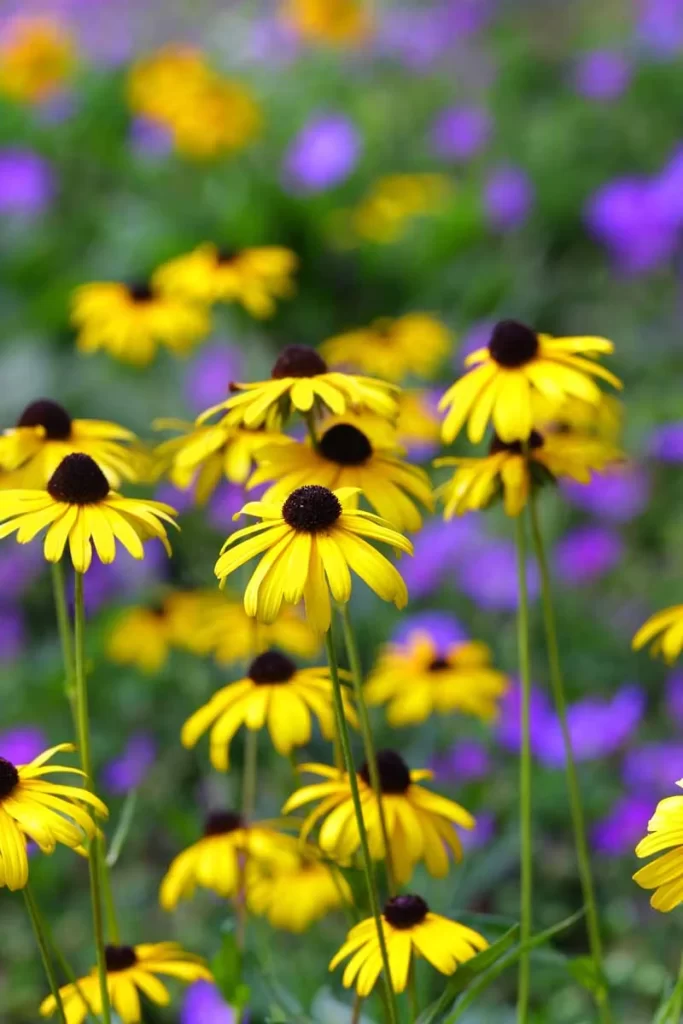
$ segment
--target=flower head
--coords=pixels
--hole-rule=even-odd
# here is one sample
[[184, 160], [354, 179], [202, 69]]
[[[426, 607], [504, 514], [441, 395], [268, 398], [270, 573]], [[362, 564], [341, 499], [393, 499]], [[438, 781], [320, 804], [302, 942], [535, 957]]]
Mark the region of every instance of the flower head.
[[574, 70], [574, 85], [577, 92], [588, 99], [600, 102], [609, 102], [618, 99], [628, 87], [632, 73], [628, 60], [625, 56], [615, 51], [605, 50], [596, 50], [582, 55]]
[[611, 571], [622, 559], [624, 552], [624, 544], [619, 534], [610, 528], [598, 525], [586, 525], [572, 530], [565, 534], [558, 543], [554, 552], [554, 562], [558, 577], [561, 581], [569, 586], [580, 586], [592, 583]]
[[352, 173], [359, 159], [362, 143], [359, 133], [353, 122], [342, 114], [317, 114], [307, 122], [291, 143], [285, 155], [283, 173], [284, 184], [293, 192], [312, 193], [322, 192], [341, 184]]
[[136, 732], [131, 736], [120, 755], [105, 765], [103, 772], [103, 779], [106, 786], [112, 793], [123, 794], [140, 787], [149, 773], [156, 760], [157, 746], [152, 736], [146, 732]]
[[336, 45], [352, 45], [363, 41], [369, 34], [372, 23], [366, 7], [360, 0], [284, 0], [283, 7], [284, 16], [298, 31], [303, 37], [313, 42], [325, 42]]
[[188, 632], [185, 646], [195, 653], [203, 655], [211, 654], [220, 665], [227, 665], [248, 659], [271, 648], [277, 649], [300, 658], [312, 658], [318, 653], [321, 645], [319, 636], [314, 633], [299, 609], [285, 605], [273, 623], [266, 624], [249, 617], [245, 610], [243, 602], [214, 591], [202, 593], [196, 622]]
[[74, 49], [73, 42], [63, 25], [50, 17], [18, 17], [7, 19], [0, 34], [0, 92], [14, 99], [29, 103], [40, 103], [55, 95], [72, 73], [74, 62]]
[[493, 169], [485, 180], [483, 198], [486, 217], [492, 229], [499, 232], [513, 231], [521, 227], [528, 218], [534, 203], [534, 188], [527, 174], [520, 168], [508, 164]]
[[218, 986], [205, 980], [199, 980], [188, 987], [183, 1002], [180, 1018], [180, 1024], [237, 1024], [237, 1017], [236, 1012], [224, 998]]
[[[640, 859], [665, 850], [669, 851], [638, 870], [633, 878], [642, 888], [655, 891], [650, 901], [653, 908], [662, 912], [669, 912], [683, 901], [683, 796], [668, 796], [659, 802], [653, 815], [648, 824], [648, 834], [636, 847], [636, 854]], [[683, 780], [676, 783], [679, 787], [683, 787]]]
[[108, 634], [106, 644], [106, 655], [109, 660], [121, 665], [130, 665], [149, 675], [156, 675], [166, 663], [171, 645], [168, 619], [164, 612], [163, 605], [150, 607], [140, 606], [128, 608], [118, 616]]
[[632, 644], [634, 650], [639, 650], [651, 643], [651, 652], [653, 656], [661, 655], [669, 663], [673, 663], [683, 648], [683, 605], [677, 605], [654, 614], [638, 631], [634, 636]]
[[478, 107], [466, 106], [447, 108], [438, 116], [432, 128], [432, 148], [441, 158], [458, 162], [466, 162], [476, 156], [489, 142], [492, 132], [492, 121], [487, 111]]
[[3, 148], [0, 152], [0, 214], [16, 214], [28, 217], [33, 217], [43, 212], [49, 205], [55, 191], [54, 175], [50, 164], [39, 155], [27, 149]]
[[305, 931], [312, 923], [345, 904], [353, 904], [353, 896], [348, 883], [336, 867], [323, 861], [312, 847], [304, 845], [291, 862], [274, 863], [269, 866], [262, 863], [254, 865], [247, 878], [247, 898], [249, 909], [255, 914], [266, 917], [273, 928], [298, 933]]
[[331, 365], [348, 366], [393, 382], [400, 382], [411, 373], [421, 377], [432, 377], [447, 354], [450, 346], [450, 338], [448, 330], [439, 320], [425, 313], [410, 313], [398, 318], [379, 318], [365, 328], [359, 328], [330, 338], [320, 345], [320, 353]]

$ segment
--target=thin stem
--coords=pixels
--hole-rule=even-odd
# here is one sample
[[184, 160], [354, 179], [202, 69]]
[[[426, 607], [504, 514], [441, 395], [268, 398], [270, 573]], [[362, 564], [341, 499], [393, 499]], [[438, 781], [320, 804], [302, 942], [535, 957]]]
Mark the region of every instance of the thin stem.
[[62, 998], [52, 962], [46, 933], [38, 906], [33, 895], [29, 883], [22, 889], [25, 902], [50, 988], [52, 994], [55, 1000], [62, 1024], [66, 1024], [66, 1017]]
[[310, 412], [304, 415], [304, 417], [312, 447], [315, 452], [319, 451], [319, 441], [315, 430], [314, 415], [312, 409]]
[[339, 606], [346, 649], [353, 682], [355, 700], [358, 712], [365, 753], [371, 784], [377, 798], [380, 825], [385, 853], [385, 862], [389, 895], [394, 896], [397, 890], [390, 843], [386, 820], [379, 773], [376, 750], [372, 733], [368, 710], [363, 691], [363, 676], [360, 656], [350, 617], [348, 604]]
[[[516, 518], [516, 535], [519, 601], [517, 621], [519, 668], [522, 691], [521, 710], [521, 739], [519, 784], [520, 800], [521, 871], [520, 876], [521, 905], [520, 910], [520, 942], [523, 946], [531, 938], [532, 922], [532, 887], [533, 883], [532, 864], [532, 823], [530, 717], [530, 693], [531, 687], [530, 670], [529, 615], [526, 566], [526, 537], [524, 519], [521, 515]], [[530, 983], [530, 961], [528, 949], [520, 955], [517, 1009], [518, 1024], [527, 1024]]]
[[249, 823], [253, 816], [255, 803], [257, 776], [258, 744], [258, 731], [246, 728], [244, 751], [243, 783], [242, 790], [242, 813], [245, 823]]
[[108, 937], [110, 942], [115, 945], [121, 945], [121, 939], [116, 912], [110, 873], [108, 867], [102, 843], [96, 838], [95, 842], [98, 866], [101, 882], [103, 906], [106, 920]]
[[410, 1016], [413, 1023], [419, 1018], [419, 1003], [417, 989], [417, 980], [414, 960], [411, 960], [409, 969], [408, 986], [408, 993], [410, 1008]]
[[349, 732], [345, 716], [336, 655], [331, 630], [325, 634], [326, 648], [333, 688], [334, 706], [345, 765], [347, 771], [356, 820], [359, 832], [364, 872], [370, 905], [376, 926], [383, 968], [383, 984], [386, 995], [388, 1016], [391, 1024], [399, 1024], [394, 990], [391, 981], [388, 955], [380, 908], [373, 863], [370, 854], [367, 834], [361, 806], [358, 782], [352, 755]]
[[64, 684], [65, 694], [71, 710], [75, 733], [78, 735], [78, 726], [74, 677], [74, 664], [72, 635], [66, 596], [63, 562], [60, 561], [52, 564], [52, 573], [53, 591], [56, 615], [64, 666]]
[[356, 993], [354, 999], [351, 1020], [351, 1024], [359, 1024], [361, 1017], [363, 998]]
[[552, 587], [546, 552], [539, 520], [536, 498], [532, 492], [530, 503], [530, 516], [533, 541], [541, 578], [541, 595], [552, 692], [561, 729], [565, 755], [565, 769], [578, 866], [586, 912], [586, 920], [590, 948], [599, 984], [596, 990], [596, 1000], [603, 1024], [611, 1024], [612, 1019], [608, 992], [604, 979], [602, 942], [582, 799], [580, 786], [567, 718], [567, 707], [560, 656], [556, 622], [552, 597]]

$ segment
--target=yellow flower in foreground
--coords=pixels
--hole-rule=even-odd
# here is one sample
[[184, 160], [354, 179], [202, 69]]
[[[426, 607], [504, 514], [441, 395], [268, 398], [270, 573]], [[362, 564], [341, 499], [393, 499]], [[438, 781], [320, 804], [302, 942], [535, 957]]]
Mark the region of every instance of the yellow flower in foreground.
[[[488, 942], [476, 931], [430, 911], [426, 902], [418, 895], [401, 895], [392, 898], [385, 905], [382, 915], [382, 925], [388, 953], [392, 989], [398, 993], [403, 992], [407, 985], [413, 957], [424, 957], [436, 970], [445, 975], [453, 975], [457, 967], [488, 947]], [[359, 996], [366, 997], [372, 990], [383, 967], [376, 922], [370, 917], [351, 929], [344, 944], [332, 960], [328, 968], [333, 971], [346, 957], [351, 957], [345, 969], [342, 984], [347, 988], [354, 986]]]
[[249, 909], [252, 913], [266, 917], [273, 928], [296, 933], [302, 933], [313, 923], [339, 907], [353, 904], [353, 897], [349, 884], [336, 867], [321, 860], [313, 847], [297, 845], [297, 854], [292, 860], [268, 867], [264, 864], [256, 865], [247, 874], [247, 900]]
[[73, 751], [76, 747], [68, 743], [55, 746], [43, 752], [29, 764], [17, 766], [0, 756], [0, 885], [5, 885], [12, 890], [23, 888], [28, 882], [28, 861], [26, 851], [26, 837], [34, 841], [45, 854], [52, 854], [58, 842], [76, 850], [96, 834], [96, 827], [91, 816], [93, 812], [103, 817], [107, 816], [107, 809], [101, 800], [84, 788], [59, 784], [44, 778], [49, 775], [66, 773], [82, 776], [82, 772], [75, 768], [46, 764], [55, 753]]
[[400, 383], [408, 374], [429, 378], [436, 372], [449, 350], [450, 342], [448, 330], [440, 321], [425, 313], [411, 313], [395, 319], [387, 318], [376, 319], [369, 327], [353, 330], [330, 338], [321, 344], [320, 351], [324, 359], [332, 365], [353, 367], [370, 375]]
[[201, 614], [192, 635], [188, 637], [188, 648], [199, 654], [212, 654], [218, 663], [225, 665], [245, 660], [257, 653], [261, 653], [273, 647], [298, 657], [308, 659], [313, 657], [319, 652], [321, 645], [320, 637], [314, 632], [299, 609], [285, 605], [274, 622], [270, 624], [261, 623], [247, 615], [242, 601], [224, 597], [220, 592], [206, 593]]
[[348, 487], [334, 492], [321, 486], [311, 485], [294, 490], [282, 505], [263, 502], [248, 502], [239, 513], [261, 517], [261, 522], [236, 532], [227, 539], [215, 567], [216, 576], [222, 581], [239, 567], [259, 555], [263, 555], [245, 590], [244, 605], [247, 615], [266, 623], [275, 622], [283, 603], [297, 605], [303, 598], [308, 622], [317, 633], [325, 633], [330, 627], [331, 615], [330, 595], [341, 604], [350, 601], [352, 586], [351, 569], [384, 601], [391, 601], [399, 608], [406, 607], [408, 596], [404, 581], [394, 566], [367, 541], [366, 537], [389, 545], [397, 550], [412, 553], [412, 544], [376, 515], [352, 508], [358, 492]]
[[[653, 815], [648, 824], [648, 834], [636, 847], [636, 854], [640, 859], [665, 850], [669, 850], [664, 855], [652, 861], [637, 871], [633, 878], [643, 889], [656, 890], [650, 901], [653, 908], [661, 912], [669, 912], [683, 902], [683, 796], [678, 795], [668, 797], [659, 802]], [[675, 783], [683, 789], [683, 779]]]
[[146, 366], [154, 359], [159, 345], [165, 346], [175, 355], [185, 355], [210, 332], [210, 318], [205, 308], [159, 292], [155, 287], [145, 284], [131, 285], [115, 282], [96, 282], [83, 285], [75, 290], [72, 302], [71, 321], [78, 331], [77, 344], [80, 351], [89, 354], [102, 349], [121, 361], [138, 366]]
[[502, 321], [494, 328], [489, 345], [467, 356], [466, 365], [474, 367], [460, 379], [444, 394], [439, 407], [447, 412], [442, 429], [443, 441], [451, 443], [468, 420], [468, 438], [475, 443], [482, 441], [489, 419], [503, 442], [526, 441], [531, 434], [534, 422], [533, 396], [538, 393], [559, 404], [565, 398], [576, 397], [597, 405], [601, 399], [601, 392], [592, 377], [602, 378], [616, 388], [622, 388], [620, 380], [597, 362], [599, 356], [613, 352], [614, 345], [605, 339], [596, 337], [553, 338], [514, 321]]
[[48, 527], [44, 545], [44, 557], [51, 562], [59, 562], [68, 540], [73, 567], [79, 572], [85, 573], [91, 564], [93, 542], [101, 562], [110, 564], [116, 556], [116, 539], [136, 559], [144, 558], [143, 541], [158, 537], [170, 555], [170, 549], [164, 522], [174, 526], [174, 509], [160, 502], [123, 497], [110, 489], [107, 480], [99, 466], [86, 454], [76, 453], [67, 456], [58, 466], [44, 490], [0, 490], [0, 539], [16, 531], [18, 543], [25, 544], [33, 540], [42, 529]]
[[[105, 946], [108, 992], [111, 1005], [123, 1024], [139, 1024], [143, 1020], [140, 999], [140, 993], [158, 1006], [168, 1006], [171, 1000], [167, 988], [158, 976], [166, 976], [190, 983], [201, 979], [211, 981], [212, 975], [202, 958], [186, 952], [177, 942], [165, 942], [132, 946]], [[89, 975], [60, 989], [68, 1024], [82, 1024], [91, 1013], [102, 1014], [101, 990], [97, 971], [94, 967]], [[51, 995], [40, 1006], [41, 1016], [47, 1017], [53, 1015], [57, 1009], [55, 997]]]
[[38, 103], [46, 100], [57, 93], [71, 75], [75, 60], [73, 40], [62, 24], [52, 18], [19, 16], [7, 20], [0, 30], [0, 92], [15, 99], [31, 103]]
[[[382, 750], [377, 756], [380, 785], [390, 847], [390, 855], [397, 881], [402, 884], [409, 880], [417, 863], [424, 860], [429, 873], [437, 877], [445, 877], [449, 868], [448, 850], [459, 861], [462, 857], [462, 846], [454, 825], [471, 830], [475, 824], [474, 818], [461, 806], [418, 785], [421, 781], [432, 778], [433, 772], [423, 769], [411, 771], [399, 754], [391, 750]], [[283, 807], [283, 813], [287, 814], [315, 800], [320, 802], [302, 824], [301, 839], [305, 840], [315, 825], [322, 822], [317, 843], [325, 854], [344, 865], [360, 847], [360, 838], [354, 814], [348, 773], [320, 764], [300, 765], [300, 771], [318, 775], [327, 781], [303, 787], [293, 794]], [[368, 768], [365, 764], [357, 771], [363, 817], [366, 826], [371, 856], [378, 861], [386, 856], [379, 817], [377, 797], [369, 782]]]
[[632, 645], [635, 650], [640, 650], [652, 641], [651, 652], [653, 656], [662, 655], [667, 662], [672, 663], [678, 656], [683, 648], [683, 605], [677, 605], [661, 611], [653, 615], [638, 631], [633, 639]]
[[272, 316], [276, 310], [276, 300], [291, 297], [294, 291], [292, 276], [297, 266], [297, 258], [291, 250], [278, 246], [266, 246], [250, 248], [237, 252], [227, 252], [210, 243], [206, 243], [187, 254], [168, 261], [157, 270], [153, 278], [160, 291], [177, 296], [183, 299], [208, 305], [218, 302], [240, 302], [251, 315], [260, 319]]
[[461, 457], [446, 457], [435, 460], [434, 466], [457, 466], [456, 471], [451, 479], [436, 491], [444, 499], [446, 519], [485, 507], [502, 491], [506, 515], [518, 516], [527, 504], [532, 486], [557, 478], [568, 478], [584, 483], [589, 483], [592, 472], [601, 471], [621, 458], [621, 453], [613, 446], [592, 435], [564, 433], [542, 435], [534, 429], [527, 442], [527, 453], [520, 441], [504, 442], [495, 434], [490, 447], [489, 455], [481, 458]]
[[353, 44], [363, 41], [369, 34], [372, 24], [367, 5], [363, 0], [285, 0], [283, 7], [284, 15], [303, 36], [313, 41], [323, 41], [338, 45]]
[[421, 723], [433, 713], [441, 714], [464, 713], [473, 715], [489, 723], [498, 716], [498, 703], [508, 688], [507, 676], [492, 666], [490, 649], [480, 641], [455, 642], [442, 652], [428, 633], [418, 629], [410, 633], [403, 643], [386, 645], [381, 651], [377, 662], [368, 679], [365, 689], [366, 700], [371, 705], [388, 704], [387, 721], [396, 727]]

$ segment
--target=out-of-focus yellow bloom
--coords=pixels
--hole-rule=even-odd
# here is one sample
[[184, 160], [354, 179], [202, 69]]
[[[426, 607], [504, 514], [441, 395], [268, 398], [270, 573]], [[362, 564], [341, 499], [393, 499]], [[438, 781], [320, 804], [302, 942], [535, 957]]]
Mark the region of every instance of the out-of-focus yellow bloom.
[[112, 661], [118, 664], [135, 666], [145, 673], [151, 675], [158, 673], [166, 662], [171, 645], [168, 623], [162, 606], [157, 608], [149, 607], [135, 607], [127, 609], [117, 618], [107, 638], [106, 647], [106, 655]]
[[297, 844], [297, 855], [290, 861], [269, 865], [254, 864], [252, 870], [247, 872], [247, 900], [250, 911], [257, 915], [266, 916], [272, 927], [298, 934], [304, 931], [313, 923], [344, 904], [353, 905], [353, 896], [349, 885], [336, 866], [322, 861], [313, 846]]
[[245, 660], [261, 653], [270, 648], [277, 648], [297, 657], [310, 659], [320, 651], [321, 641], [298, 609], [285, 605], [274, 622], [270, 624], [261, 623], [247, 615], [242, 600], [227, 598], [220, 591], [203, 592], [200, 615], [192, 631], [188, 631], [187, 644], [188, 648], [199, 654], [212, 654], [219, 664], [226, 665]]
[[337, 45], [352, 45], [364, 41], [370, 34], [372, 26], [367, 0], [284, 0], [283, 7], [284, 16], [298, 31], [304, 37], [312, 41], [322, 41]]
[[[683, 795], [668, 796], [658, 803], [654, 814], [648, 823], [648, 835], [640, 841], [635, 852], [640, 859], [665, 850], [669, 851], [662, 856], [657, 858], [637, 871], [633, 878], [642, 888], [655, 891], [650, 901], [653, 908], [661, 912], [669, 912], [683, 902]], [[683, 789], [683, 779], [675, 783]]]
[[409, 373], [428, 378], [435, 373], [449, 350], [449, 331], [439, 320], [425, 313], [411, 313], [395, 319], [383, 318], [375, 320], [370, 326], [350, 331], [331, 337], [320, 345], [321, 354], [328, 364], [335, 366], [348, 366], [368, 374], [400, 383]]
[[349, 410], [340, 417], [330, 416], [325, 418], [321, 426], [321, 431], [340, 423], [346, 423], [354, 426], [371, 440], [372, 446], [381, 449], [407, 450], [415, 457], [420, 457], [421, 453], [439, 446], [441, 422], [436, 409], [437, 398], [427, 389], [401, 389], [397, 396], [398, 415], [395, 421], [390, 421], [368, 411], [359, 413]]
[[651, 652], [653, 656], [661, 655], [667, 663], [672, 663], [678, 656], [683, 648], [683, 605], [676, 605], [658, 612], [651, 616], [638, 631], [633, 639], [632, 645], [635, 650], [639, 650], [651, 643]]
[[48, 99], [59, 91], [71, 75], [75, 62], [75, 50], [73, 40], [64, 26], [52, 18], [19, 16], [8, 20], [0, 30], [0, 92], [15, 99], [30, 103], [39, 103]]
[[400, 238], [410, 220], [418, 216], [437, 213], [442, 207], [451, 190], [451, 184], [446, 176], [432, 173], [417, 174], [395, 174], [380, 178], [369, 193], [351, 213], [351, 223], [353, 231], [360, 239], [378, 243], [392, 243]]
[[624, 410], [623, 403], [612, 395], [601, 393], [600, 400], [595, 404], [576, 398], [568, 398], [559, 404], [540, 394], [533, 394], [534, 424], [543, 432], [562, 432], [571, 431], [586, 434], [593, 434], [605, 441], [618, 445], [623, 430]]

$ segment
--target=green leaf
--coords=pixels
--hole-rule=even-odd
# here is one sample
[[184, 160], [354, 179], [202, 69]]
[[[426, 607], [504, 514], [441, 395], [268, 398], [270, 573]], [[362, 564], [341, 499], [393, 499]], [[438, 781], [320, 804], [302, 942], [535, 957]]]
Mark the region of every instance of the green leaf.
[[218, 952], [214, 957], [211, 964], [212, 972], [216, 983], [225, 1000], [233, 1006], [237, 1006], [238, 992], [245, 987], [242, 983], [242, 955], [237, 943], [235, 933], [229, 932], [223, 934], [221, 946]]
[[669, 996], [665, 1000], [659, 1008], [653, 1021], [653, 1024], [680, 1024], [681, 1017], [683, 1014], [683, 957], [682, 959], [678, 977], [675, 985]]
[[567, 961], [567, 969], [573, 978], [584, 988], [595, 995], [599, 995], [605, 992], [606, 986], [605, 979], [596, 968], [595, 962], [589, 956], [584, 956]]

